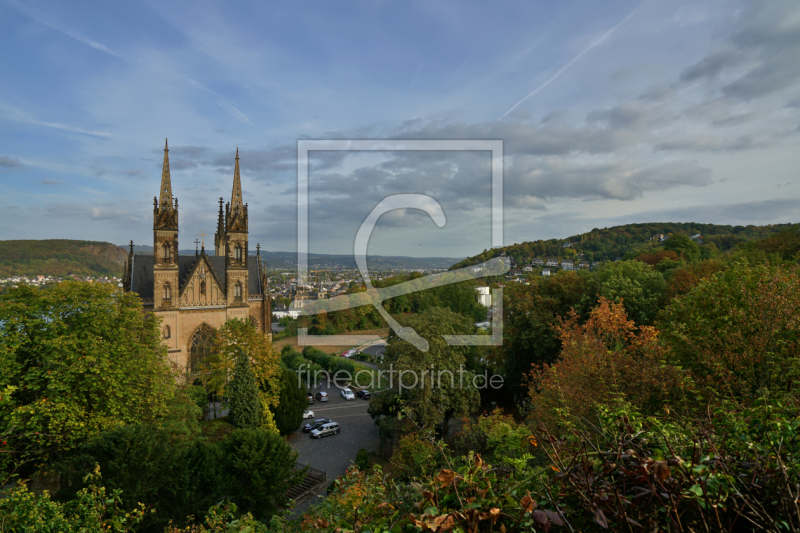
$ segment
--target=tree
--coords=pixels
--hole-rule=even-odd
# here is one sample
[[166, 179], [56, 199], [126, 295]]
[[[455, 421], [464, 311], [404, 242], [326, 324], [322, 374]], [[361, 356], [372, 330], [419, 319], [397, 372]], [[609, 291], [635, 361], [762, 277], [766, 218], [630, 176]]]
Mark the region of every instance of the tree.
[[301, 382], [298, 376], [294, 371], [287, 369], [283, 369], [281, 375], [281, 379], [279, 383], [279, 399], [277, 405], [274, 409], [273, 413], [276, 426], [281, 435], [288, 435], [297, 429], [301, 425], [303, 412], [308, 407], [308, 401], [305, 388]]
[[598, 285], [598, 294], [613, 302], [623, 302], [627, 315], [640, 325], [651, 324], [659, 310], [663, 294], [666, 288], [666, 283], [662, 274], [649, 265], [639, 261], [632, 260], [606, 264], [597, 272], [596, 281]]
[[683, 256], [686, 260], [691, 262], [699, 260], [701, 255], [700, 246], [688, 236], [684, 234], [674, 234], [665, 241], [664, 250], [675, 252]]
[[745, 262], [741, 262], [728, 269], [702, 281], [686, 295], [677, 299], [667, 308], [661, 321], [665, 340], [669, 343], [675, 363], [692, 371], [698, 381], [734, 397], [747, 400], [760, 396], [766, 392], [792, 391], [800, 374], [797, 355], [800, 351], [800, 267], [775, 267], [764, 264], [751, 266]]
[[[256, 329], [250, 322], [239, 320], [229, 320], [216, 331], [215, 345], [211, 355], [203, 363], [208, 376], [208, 384], [219, 393], [229, 397], [233, 396], [228, 389], [240, 351], [244, 351], [249, 355], [253, 373], [257, 382], [277, 384], [280, 378], [280, 358], [267, 337]], [[276, 405], [277, 398], [267, 392], [267, 400], [271, 406]], [[264, 391], [277, 390], [277, 387], [267, 387]]]
[[241, 428], [259, 428], [261, 421], [261, 413], [262, 409], [260, 393], [254, 374], [250, 367], [249, 355], [241, 349], [236, 362], [233, 378], [227, 388], [230, 395], [230, 407], [228, 418], [232, 425]]
[[238, 507], [243, 511], [252, 513], [258, 519], [268, 518], [286, 503], [286, 492], [302, 476], [301, 472], [295, 470], [297, 454], [285, 440], [276, 433], [255, 429], [242, 429], [233, 432], [221, 443], [225, 465], [227, 493]]
[[12, 451], [16, 468], [27, 458], [38, 467], [65, 454], [104, 430], [119, 425], [156, 420], [167, 412], [170, 400], [176, 393], [175, 377], [168, 364], [166, 347], [161, 343], [160, 320], [151, 313], [143, 313], [138, 295], [122, 292], [110, 284], [92, 284], [80, 282], [65, 282], [46, 290], [22, 286], [0, 296], [0, 433], [5, 431], [6, 451]]
[[419, 425], [431, 427], [444, 423], [453, 415], [466, 415], [477, 406], [478, 394], [473, 381], [473, 375], [464, 368], [467, 346], [449, 346], [441, 335], [458, 335], [473, 334], [474, 326], [466, 318], [447, 309], [432, 307], [420, 314], [405, 319], [404, 327], [412, 328], [429, 343], [429, 350], [423, 353], [413, 345], [395, 336], [390, 337], [383, 364], [396, 372], [398, 378], [393, 387], [401, 392], [408, 411]]

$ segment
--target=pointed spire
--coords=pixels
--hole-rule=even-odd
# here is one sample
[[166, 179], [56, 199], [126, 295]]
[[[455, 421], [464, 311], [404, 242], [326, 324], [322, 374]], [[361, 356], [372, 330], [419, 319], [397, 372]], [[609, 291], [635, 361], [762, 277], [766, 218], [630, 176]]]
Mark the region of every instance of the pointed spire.
[[160, 211], [171, 211], [173, 207], [173, 201], [169, 166], [168, 151], [168, 144], [165, 139], [164, 159], [163, 162], [161, 184], [159, 195], [160, 199]]
[[239, 163], [238, 146], [236, 152], [234, 175], [232, 195], [230, 204], [233, 212], [241, 210], [242, 204], [242, 194], [240, 176]]

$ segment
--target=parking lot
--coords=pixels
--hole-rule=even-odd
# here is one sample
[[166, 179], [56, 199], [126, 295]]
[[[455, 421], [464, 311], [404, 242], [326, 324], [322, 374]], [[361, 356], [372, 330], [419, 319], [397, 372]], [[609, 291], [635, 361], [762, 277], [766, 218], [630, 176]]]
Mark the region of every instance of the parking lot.
[[328, 392], [330, 400], [326, 402], [317, 402], [309, 407], [315, 414], [314, 419], [321, 418], [331, 419], [339, 424], [341, 429], [339, 434], [313, 440], [308, 434], [302, 431], [302, 426], [311, 420], [305, 419], [296, 432], [289, 437], [288, 441], [299, 454], [298, 462], [309, 465], [316, 469], [326, 471], [328, 480], [331, 481], [344, 473], [354, 460], [358, 450], [364, 448], [371, 452], [377, 453], [379, 448], [379, 431], [367, 413], [369, 401], [358, 398], [348, 401], [340, 395], [340, 388], [324, 385], [322, 389], [315, 388], [311, 391], [315, 394], [321, 390]]

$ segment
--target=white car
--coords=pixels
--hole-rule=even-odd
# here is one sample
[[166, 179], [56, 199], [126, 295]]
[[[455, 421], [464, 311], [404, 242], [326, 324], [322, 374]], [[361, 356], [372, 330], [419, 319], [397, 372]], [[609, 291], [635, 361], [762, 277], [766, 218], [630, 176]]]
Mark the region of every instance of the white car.
[[341, 390], [341, 395], [343, 396], [345, 400], [354, 400], [355, 396], [353, 392], [349, 388], [345, 388]]
[[313, 411], [309, 410], [304, 410], [303, 415], [303, 417], [304, 419], [309, 418], [314, 418], [315, 415]]

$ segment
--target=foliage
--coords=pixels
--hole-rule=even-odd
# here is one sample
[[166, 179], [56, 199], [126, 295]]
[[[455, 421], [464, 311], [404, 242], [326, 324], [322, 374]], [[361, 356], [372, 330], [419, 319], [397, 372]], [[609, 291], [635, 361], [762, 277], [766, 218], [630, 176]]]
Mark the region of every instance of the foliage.
[[165, 529], [165, 533], [267, 533], [275, 530], [266, 524], [254, 519], [251, 513], [240, 514], [235, 504], [228, 502], [221, 505], [214, 505], [207, 512], [204, 524], [193, 524], [183, 528], [173, 525]]
[[545, 432], [539, 433], [539, 438], [556, 474], [544, 482], [574, 529], [584, 531], [618, 530], [677, 531], [681, 532], [758, 530], [791, 531], [800, 526], [800, 515], [796, 506], [794, 492], [800, 477], [797, 461], [799, 448], [797, 409], [773, 401], [741, 412], [736, 405], [724, 405], [702, 421], [678, 420], [666, 423], [652, 417], [645, 418], [625, 402], [615, 402], [599, 410], [599, 423], [576, 428], [566, 439]]
[[718, 260], [710, 260], [689, 264], [685, 264], [673, 270], [668, 279], [665, 294], [665, 300], [668, 302], [675, 298], [687, 294], [704, 279], [711, 277], [718, 272], [722, 271], [727, 267], [725, 262]]
[[763, 251], [768, 254], [779, 254], [784, 261], [800, 261], [800, 225], [795, 225], [782, 231], [779, 233], [766, 238], [755, 243], [755, 247]]
[[[229, 388], [239, 354], [242, 350], [249, 356], [253, 374], [258, 382], [275, 385], [280, 378], [279, 365], [279, 356], [266, 336], [257, 330], [249, 321], [237, 320], [228, 320], [216, 331], [214, 348], [211, 355], [203, 361], [204, 369], [207, 374], [207, 380], [212, 389], [225, 396], [232, 397]], [[268, 395], [267, 399], [271, 405], [276, 405], [277, 398]], [[267, 387], [267, 390], [277, 390], [277, 387]]]
[[122, 276], [121, 262], [128, 256], [126, 250], [111, 243], [79, 240], [53, 239], [47, 240], [16, 240], [0, 241], [0, 278], [15, 276], [34, 276], [39, 275], [60, 277], [73, 276]]
[[504, 333], [503, 346], [495, 349], [492, 356], [498, 367], [503, 368], [506, 382], [512, 392], [520, 396], [527, 391], [524, 383], [533, 365], [539, 366], [554, 362], [560, 350], [560, 342], [554, 332], [558, 316], [564, 316], [575, 308], [579, 314], [592, 298], [591, 278], [583, 272], [565, 272], [556, 276], [540, 280], [530, 285], [511, 284], [504, 289]]
[[155, 420], [167, 413], [170, 400], [176, 393], [175, 379], [167, 363], [166, 349], [162, 343], [158, 317], [142, 313], [140, 299], [134, 294], [122, 293], [110, 285], [75, 282], [65, 282], [47, 291], [22, 286], [0, 296], [0, 390], [5, 391], [0, 407], [0, 425], [7, 433], [8, 448], [21, 460], [27, 458], [38, 466], [77, 447], [103, 430], [119, 425]]
[[246, 352], [240, 350], [236, 363], [233, 378], [227, 387], [230, 398], [230, 407], [228, 418], [233, 426], [241, 428], [256, 428], [260, 426], [262, 409], [262, 394], [259, 390], [254, 374], [250, 367], [250, 358]]
[[601, 298], [599, 305], [591, 312], [589, 320], [583, 325], [578, 324], [577, 317], [573, 312], [567, 319], [562, 319], [556, 328], [563, 347], [558, 362], [533, 371], [530, 391], [533, 413], [553, 428], [574, 416], [580, 418], [591, 416], [596, 406], [621, 396], [637, 406], [657, 409], [681, 384], [680, 373], [674, 368], [665, 364], [666, 353], [658, 341], [658, 333], [654, 328], [646, 326], [636, 328], [633, 322], [628, 320], [623, 306]]
[[[197, 389], [201, 390], [205, 399], [205, 393], [201, 387], [185, 387], [180, 387], [168, 403], [167, 413], [156, 421], [156, 425], [167, 432], [173, 440], [190, 440], [198, 436], [201, 431], [199, 422], [203, 413], [203, 409], [197, 405]], [[191, 399], [190, 394], [196, 396]]]
[[221, 443], [225, 467], [224, 475], [226, 492], [239, 509], [252, 513], [257, 519], [268, 518], [287, 502], [286, 492], [295, 483], [300, 481], [302, 473], [294, 470], [297, 454], [285, 440], [276, 433], [255, 429], [240, 429], [232, 433]]
[[465, 419], [462, 432], [455, 439], [457, 448], [462, 453], [478, 453], [487, 458], [492, 457], [495, 461], [505, 463], [510, 466], [516, 466], [518, 462], [531, 449], [530, 430], [523, 424], [518, 423], [511, 415], [504, 414], [500, 408], [495, 408], [492, 413], [488, 413], [476, 419]]
[[667, 239], [664, 245], [665, 250], [677, 253], [691, 263], [700, 259], [701, 253], [700, 246], [686, 234], [674, 234]]
[[118, 496], [124, 507], [132, 507], [143, 501], [153, 512], [146, 514], [140, 528], [158, 532], [175, 516], [182, 517], [192, 513], [190, 506], [194, 493], [203, 487], [190, 487], [183, 457], [185, 444], [173, 441], [168, 432], [149, 425], [133, 425], [118, 428], [102, 433], [79, 449], [76, 456], [62, 469], [67, 475], [68, 484], [56, 495], [61, 499], [73, 498], [77, 490], [85, 487], [79, 481], [97, 465], [104, 474], [105, 487], [118, 492]]
[[[596, 228], [586, 233], [571, 236], [565, 239], [553, 239], [525, 242], [488, 250], [453, 265], [451, 269], [460, 268], [486, 261], [504, 254], [518, 263], [523, 264], [533, 258], [558, 258], [567, 256], [566, 250], [574, 250], [575, 253], [584, 254], [587, 260], [595, 262], [608, 262], [632, 252], [634, 256], [644, 252], [657, 252], [662, 249], [660, 241], [651, 239], [657, 234], [662, 234], [668, 237], [681, 234], [685, 236], [700, 234], [704, 242], [708, 244], [713, 243], [716, 249], [722, 252], [734, 249], [737, 245], [765, 238], [790, 228], [790, 224], [783, 224], [760, 226], [738, 226], [691, 223], [639, 223], [600, 229]], [[563, 247], [567, 242], [573, 246], [567, 248]]]
[[750, 398], [762, 395], [764, 391], [793, 390], [799, 372], [797, 355], [800, 351], [800, 267], [775, 267], [738, 263], [731, 268], [703, 281], [684, 297], [676, 299], [666, 311], [662, 321], [664, 336], [670, 347], [674, 362], [693, 372], [698, 383], [710, 385], [716, 391], [739, 398]]
[[24, 532], [29, 533], [47, 533], [55, 531], [66, 533], [103, 532], [116, 532], [120, 533], [130, 531], [141, 521], [145, 514], [141, 505], [129, 512], [123, 510], [121, 496], [118, 490], [107, 494], [106, 488], [97, 485], [102, 481], [98, 467], [84, 479], [88, 486], [77, 493], [76, 498], [66, 503], [60, 503], [52, 500], [47, 492], [35, 496], [24, 483], [10, 489], [0, 499], [0, 530], [10, 533]]
[[472, 374], [464, 369], [467, 346], [449, 346], [441, 335], [462, 335], [472, 333], [474, 326], [462, 316], [444, 308], [432, 307], [422, 313], [404, 320], [404, 327], [412, 328], [429, 343], [429, 350], [424, 353], [406, 341], [392, 335], [385, 353], [383, 365], [397, 371], [398, 378], [394, 388], [400, 392], [410, 415], [420, 425], [430, 427], [444, 422], [453, 415], [461, 416], [467, 413], [477, 405], [478, 397]]
[[300, 382], [296, 373], [288, 369], [283, 369], [281, 375], [281, 379], [279, 383], [280, 390], [278, 403], [273, 412], [274, 419], [277, 429], [281, 435], [288, 435], [297, 429], [301, 425], [303, 412], [308, 406], [308, 400], [306, 396], [306, 390]]
[[370, 468], [369, 453], [366, 449], [362, 448], [358, 450], [354, 463], [357, 468], [362, 471], [366, 471]]
[[437, 450], [431, 443], [423, 439], [416, 433], [411, 433], [400, 437], [399, 444], [392, 454], [391, 464], [394, 472], [399, 476], [411, 479], [425, 476], [433, 472], [437, 467], [441, 459], [438, 455]]
[[663, 275], [648, 264], [634, 260], [606, 264], [596, 274], [597, 293], [602, 297], [617, 303], [623, 303], [628, 316], [637, 324], [642, 325], [651, 324], [657, 315], [666, 285]]

